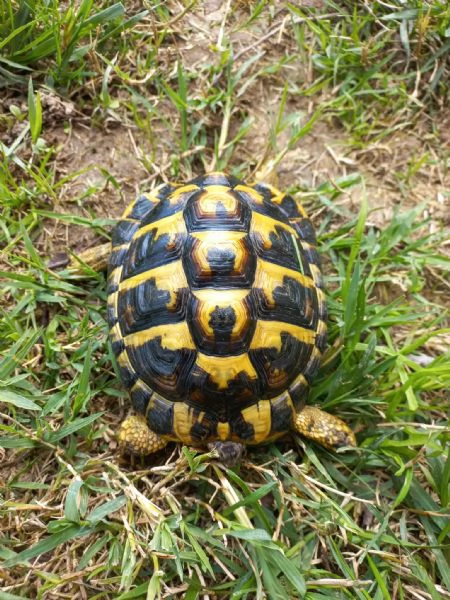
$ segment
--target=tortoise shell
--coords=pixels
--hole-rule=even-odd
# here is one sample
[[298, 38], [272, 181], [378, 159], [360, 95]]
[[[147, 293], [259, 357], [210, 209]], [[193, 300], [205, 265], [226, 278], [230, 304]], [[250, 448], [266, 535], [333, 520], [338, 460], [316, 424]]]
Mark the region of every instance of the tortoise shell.
[[201, 445], [216, 440], [230, 440], [248, 444], [274, 439], [291, 429], [296, 412], [305, 404], [309, 384], [316, 373], [326, 341], [326, 306], [313, 227], [304, 210], [293, 198], [266, 184], [249, 185], [222, 173], [213, 173], [194, 179], [186, 184], [165, 184], [140, 197], [128, 207], [113, 232], [108, 281], [108, 318], [111, 342], [123, 383], [128, 388], [134, 410], [146, 415], [150, 429], [164, 438]]

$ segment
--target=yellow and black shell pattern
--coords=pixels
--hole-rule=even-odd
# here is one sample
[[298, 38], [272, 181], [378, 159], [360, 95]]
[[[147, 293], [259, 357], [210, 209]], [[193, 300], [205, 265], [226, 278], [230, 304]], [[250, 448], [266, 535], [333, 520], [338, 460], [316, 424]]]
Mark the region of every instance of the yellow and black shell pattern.
[[108, 319], [112, 346], [124, 385], [128, 388], [134, 410], [146, 415], [150, 429], [166, 439], [201, 445], [218, 440], [230, 440], [250, 445], [277, 438], [291, 428], [295, 414], [305, 403], [309, 385], [317, 370], [326, 342], [326, 306], [314, 230], [302, 207], [291, 197], [266, 184], [249, 185], [222, 173], [212, 173], [183, 184], [164, 184], [141, 196], [127, 208], [113, 233], [108, 282]]

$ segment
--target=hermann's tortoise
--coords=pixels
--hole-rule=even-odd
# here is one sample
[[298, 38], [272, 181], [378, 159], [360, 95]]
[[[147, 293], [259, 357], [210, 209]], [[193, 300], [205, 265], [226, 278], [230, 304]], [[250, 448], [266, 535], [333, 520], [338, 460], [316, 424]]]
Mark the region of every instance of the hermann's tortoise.
[[326, 343], [326, 305], [314, 230], [302, 207], [291, 197], [266, 184], [248, 185], [233, 177], [220, 173], [212, 173], [183, 184], [165, 184], [140, 197], [128, 207], [113, 233], [108, 280], [108, 318], [111, 340], [123, 383], [129, 391], [133, 407], [138, 414], [125, 420], [119, 433], [120, 445], [132, 453], [145, 454], [157, 451], [171, 439], [196, 446], [215, 447], [223, 461], [230, 465], [240, 458], [244, 446], [274, 440], [292, 429], [329, 448], [355, 445], [355, 435], [341, 419], [305, 404], [310, 383], [317, 371]]

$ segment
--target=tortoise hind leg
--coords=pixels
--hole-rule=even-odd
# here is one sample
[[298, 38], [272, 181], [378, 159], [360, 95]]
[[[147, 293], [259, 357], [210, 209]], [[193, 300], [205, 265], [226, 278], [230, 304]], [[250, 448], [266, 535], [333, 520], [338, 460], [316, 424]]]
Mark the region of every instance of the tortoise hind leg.
[[126, 452], [135, 455], [148, 455], [158, 451], [167, 445], [167, 441], [150, 429], [144, 416], [129, 416], [122, 424], [118, 434], [119, 446], [122, 452]]
[[336, 450], [339, 448], [346, 446], [356, 447], [356, 439], [353, 432], [344, 421], [315, 407], [310, 406], [306, 406], [296, 414], [294, 425], [294, 429], [303, 436], [312, 440], [331, 450]]

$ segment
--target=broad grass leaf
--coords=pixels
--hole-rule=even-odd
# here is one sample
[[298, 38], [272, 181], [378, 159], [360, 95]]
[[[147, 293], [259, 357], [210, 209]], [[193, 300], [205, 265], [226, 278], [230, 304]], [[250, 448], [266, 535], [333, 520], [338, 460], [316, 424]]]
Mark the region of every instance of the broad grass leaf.
[[[262, 529], [258, 529], [242, 529], [226, 530], [227, 535], [241, 539], [251, 542], [258, 543], [264, 545], [268, 543], [270, 546], [273, 544], [273, 540], [267, 531]], [[218, 535], [220, 535], [222, 531], [218, 530]]]
[[99, 412], [82, 418], [78, 418], [71, 422], [63, 426], [58, 430], [46, 435], [47, 439], [50, 443], [54, 443], [70, 435], [91, 424], [97, 420], [103, 413]]
[[147, 591], [150, 584], [148, 580], [132, 590], [123, 593], [116, 597], [116, 600], [132, 600], [136, 598], [143, 598], [147, 595]]
[[122, 3], [117, 3], [113, 5], [102, 10], [88, 18], [85, 22], [85, 25], [94, 26], [105, 23], [112, 20], [117, 19], [123, 16], [125, 12], [124, 7]]
[[303, 576], [290, 560], [281, 552], [272, 551], [270, 555], [270, 560], [277, 565], [281, 572], [290, 582], [297, 592], [303, 596], [306, 592], [306, 585]]
[[258, 489], [246, 496], [241, 500], [235, 504], [231, 506], [224, 511], [224, 514], [227, 515], [235, 510], [240, 507], [245, 506], [252, 506], [262, 498], [271, 492], [271, 490], [277, 486], [277, 482], [273, 481], [263, 485]]
[[93, 509], [92, 511], [86, 518], [87, 521], [92, 524], [95, 524], [102, 520], [110, 514], [117, 511], [121, 508], [126, 504], [127, 500], [126, 496], [121, 495]]
[[0, 447], [12, 449], [14, 448], [21, 449], [28, 448], [32, 448], [36, 446], [37, 442], [26, 437], [14, 436], [5, 436], [0, 438]]
[[57, 547], [75, 538], [82, 537], [91, 533], [94, 530], [90, 527], [74, 525], [71, 525], [45, 538], [36, 544], [18, 554], [14, 557], [5, 561], [4, 566], [9, 567], [26, 563], [31, 559], [51, 551]]
[[0, 389], [0, 402], [4, 402], [26, 410], [31, 410], [40, 412], [42, 410], [41, 407], [31, 400], [30, 399], [9, 390], [4, 389]]
[[79, 509], [80, 493], [81, 489], [84, 484], [83, 480], [79, 479], [75, 479], [70, 485], [67, 492], [66, 497], [65, 504], [64, 513], [66, 520], [75, 523], [80, 523], [80, 513]]
[[209, 560], [206, 554], [190, 530], [189, 525], [186, 523], [182, 522], [182, 529], [186, 534], [193, 548], [205, 570], [208, 571], [213, 579], [215, 578], [214, 572], [211, 565]]

